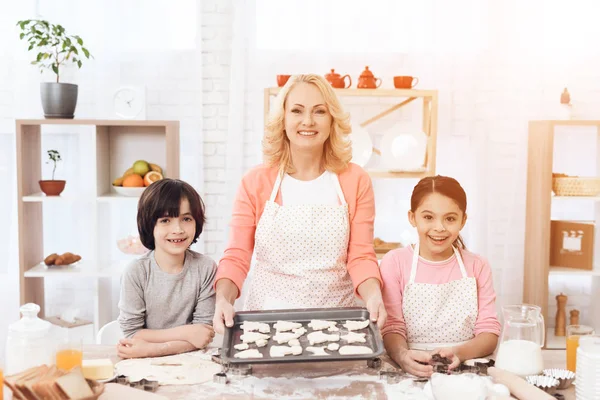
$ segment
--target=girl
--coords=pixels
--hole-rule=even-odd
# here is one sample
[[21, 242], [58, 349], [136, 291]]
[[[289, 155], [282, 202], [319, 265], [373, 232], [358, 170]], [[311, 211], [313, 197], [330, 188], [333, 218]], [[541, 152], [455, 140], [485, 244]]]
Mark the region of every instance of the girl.
[[120, 312], [118, 320], [125, 336], [116, 347], [120, 358], [153, 357], [181, 353], [205, 347], [213, 339], [212, 319], [214, 315], [215, 297], [213, 286], [217, 264], [210, 258], [189, 249], [190, 245], [196, 242], [202, 231], [205, 220], [203, 202], [193, 187], [182, 181], [174, 179], [162, 179], [145, 188], [138, 205], [137, 222], [141, 243], [151, 251], [129, 265], [122, 276], [119, 306]]
[[461, 361], [491, 354], [496, 347], [500, 329], [495, 307], [495, 297], [490, 266], [482, 257], [467, 251], [459, 234], [466, 221], [467, 198], [464, 190], [455, 179], [443, 176], [425, 177], [414, 188], [411, 199], [411, 209], [408, 213], [409, 222], [418, 230], [419, 241], [414, 247], [410, 246], [387, 253], [381, 263], [381, 273], [385, 284], [383, 297], [389, 320], [382, 331], [387, 352], [405, 371], [417, 376], [431, 376], [434, 367], [427, 365], [435, 353], [452, 360], [450, 369], [458, 367]]

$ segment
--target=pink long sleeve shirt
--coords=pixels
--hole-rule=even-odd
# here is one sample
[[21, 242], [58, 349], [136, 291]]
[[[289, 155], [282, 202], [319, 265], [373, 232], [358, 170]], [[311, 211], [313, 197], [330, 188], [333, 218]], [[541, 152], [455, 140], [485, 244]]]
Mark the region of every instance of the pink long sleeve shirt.
[[[390, 333], [396, 333], [407, 339], [407, 330], [402, 309], [404, 289], [410, 278], [412, 260], [414, 253], [412, 245], [386, 253], [381, 263], [381, 273], [384, 283], [383, 298], [388, 316], [387, 321], [382, 331], [383, 336]], [[478, 314], [475, 325], [474, 336], [484, 332], [500, 335], [501, 330], [496, 311], [495, 304], [496, 295], [493, 286], [491, 269], [487, 261], [480, 256], [465, 250], [460, 250], [468, 277], [475, 277], [477, 282], [478, 300]], [[440, 262], [432, 262], [419, 257], [415, 283], [442, 284], [463, 278], [455, 254], [451, 258]]]
[[[261, 165], [249, 171], [243, 178], [234, 203], [230, 227], [229, 243], [219, 264], [215, 284], [221, 279], [226, 278], [234, 282], [238, 289], [238, 297], [249, 270], [254, 247], [255, 231], [267, 201], [270, 197], [278, 172], [278, 168]], [[355, 290], [361, 283], [370, 278], [375, 278], [381, 283], [381, 278], [373, 245], [375, 209], [374, 195], [370, 177], [360, 166], [350, 163], [347, 169], [337, 175], [349, 210], [350, 234], [347, 257], [347, 269]], [[281, 190], [274, 201], [282, 205]]]

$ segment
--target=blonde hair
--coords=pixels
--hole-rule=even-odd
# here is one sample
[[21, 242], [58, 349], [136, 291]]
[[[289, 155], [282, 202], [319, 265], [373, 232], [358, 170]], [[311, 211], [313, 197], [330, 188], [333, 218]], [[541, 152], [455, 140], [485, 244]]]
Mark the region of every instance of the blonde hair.
[[284, 121], [285, 109], [285, 102], [290, 91], [297, 83], [309, 83], [315, 85], [323, 96], [328, 110], [332, 117], [330, 136], [324, 143], [323, 162], [325, 169], [334, 173], [338, 173], [346, 169], [352, 157], [352, 150], [348, 135], [351, 131], [350, 114], [344, 111], [340, 102], [331, 85], [321, 76], [314, 74], [302, 74], [292, 76], [276, 97], [274, 106], [265, 126], [265, 136], [263, 140], [263, 152], [264, 162], [271, 166], [277, 166], [285, 172], [290, 173], [295, 172], [291, 158], [290, 143], [285, 131]]

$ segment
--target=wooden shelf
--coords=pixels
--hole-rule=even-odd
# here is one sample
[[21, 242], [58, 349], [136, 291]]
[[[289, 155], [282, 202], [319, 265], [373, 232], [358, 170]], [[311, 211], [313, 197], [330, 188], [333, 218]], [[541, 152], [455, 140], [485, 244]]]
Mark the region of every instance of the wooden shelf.
[[[123, 268], [116, 268], [111, 259], [121, 258], [116, 247], [116, 233], [121, 227], [121, 220], [113, 218], [115, 212], [121, 212], [129, 207], [110, 208], [99, 206], [102, 202], [135, 203], [139, 198], [118, 196], [111, 191], [112, 181], [123, 173], [136, 160], [145, 159], [162, 167], [166, 177], [179, 178], [180, 160], [179, 121], [60, 119], [16, 119], [16, 150], [17, 172], [19, 270], [19, 282], [20, 304], [35, 303], [41, 307], [40, 317], [44, 318], [45, 304], [45, 279], [53, 277], [79, 277], [99, 280], [90, 294], [90, 301], [93, 305], [95, 330], [114, 319], [111, 283], [113, 279], [98, 279], [119, 277]], [[40, 192], [39, 181], [42, 177], [43, 135], [53, 132], [62, 124], [66, 130], [76, 132], [66, 140], [76, 140], [77, 167], [84, 171], [84, 190], [80, 192], [67, 184], [67, 190], [60, 196], [46, 196]], [[52, 205], [73, 204], [75, 209], [85, 204], [85, 215], [65, 233], [74, 237], [81, 252], [82, 262], [70, 268], [49, 269], [39, 262], [47, 256], [48, 246], [44, 247], [44, 238], [53, 238], [48, 233], [53, 227], [43, 226], [44, 213], [52, 212]], [[91, 126], [89, 128], [80, 130], [77, 126]], [[134, 220], [136, 215], [127, 214]]]
[[42, 262], [27, 270], [24, 275], [27, 278], [37, 278], [66, 277], [94, 277], [99, 278], [103, 277], [108, 278], [118, 277], [122, 271], [122, 268], [112, 267], [101, 268], [95, 263], [81, 260], [82, 261], [73, 266], [61, 267], [53, 267], [49, 268]]
[[379, 178], [415, 178], [419, 179], [424, 177], [433, 175], [435, 173], [431, 173], [425, 170], [419, 172], [409, 171], [398, 171], [376, 170], [367, 170], [368, 174], [372, 177]]
[[85, 196], [69, 193], [63, 193], [59, 196], [48, 196], [41, 192], [37, 192], [27, 196], [23, 196], [22, 201], [30, 203], [50, 203], [71, 202], [75, 202], [84, 200]]
[[552, 127], [557, 126], [583, 126], [581, 127], [590, 126], [595, 126], [600, 127], [600, 120], [532, 120], [529, 125], [534, 124], [548, 124], [552, 126]]
[[115, 203], [122, 202], [135, 202], [139, 201], [140, 196], [134, 197], [136, 196], [125, 196], [114, 193], [108, 193], [97, 197], [96, 200], [99, 202], [108, 202], [112, 203], [115, 202]]
[[600, 196], [552, 196], [552, 201], [566, 202], [567, 201], [591, 201], [596, 202], [600, 201]]
[[[388, 89], [384, 88], [370, 89], [365, 89], [350, 88], [346, 89], [333, 89], [339, 96], [353, 96], [358, 97], [362, 96], [371, 97], [430, 97], [437, 96], [437, 90], [426, 90], [404, 89]], [[280, 87], [267, 88], [269, 95], [277, 95], [281, 89]]]
[[589, 276], [600, 276], [600, 269], [587, 270], [575, 269], [571, 268], [559, 267], [553, 267], [551, 266], [549, 270], [549, 275], [566, 275]]
[[16, 121], [17, 126], [20, 125], [31, 125], [35, 126], [46, 125], [78, 125], [101, 126], [105, 126], [116, 127], [120, 126], [135, 127], [164, 127], [166, 126], [179, 128], [179, 121], [153, 120], [118, 120], [120, 119], [108, 120], [80, 119], [21, 119]]
[[[550, 266], [551, 207], [554, 202], [578, 202], [585, 201], [598, 202], [600, 197], [590, 197], [552, 196], [552, 178], [554, 153], [555, 126], [591, 127], [597, 127], [598, 145], [596, 153], [596, 176], [600, 176], [600, 120], [545, 120], [543, 121], [529, 121], [528, 131], [527, 182], [524, 258], [523, 295], [523, 302], [540, 306], [546, 321], [551, 320], [552, 316], [548, 316], [548, 287], [549, 275], [600, 276], [598, 269], [589, 271], [555, 267]], [[593, 301], [590, 308], [589, 319], [591, 324], [600, 324], [600, 303]], [[600, 243], [600, 232], [596, 229], [594, 242], [595, 254], [598, 254], [598, 247]], [[600, 291], [600, 280], [594, 279], [592, 283], [592, 294]], [[595, 204], [596, 221], [600, 212], [599, 204]]]

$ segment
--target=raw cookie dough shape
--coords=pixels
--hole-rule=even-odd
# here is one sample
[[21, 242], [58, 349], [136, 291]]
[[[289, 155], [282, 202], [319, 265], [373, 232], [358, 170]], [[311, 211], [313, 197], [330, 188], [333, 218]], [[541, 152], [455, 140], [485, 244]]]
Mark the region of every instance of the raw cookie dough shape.
[[343, 326], [349, 331], [360, 330], [366, 328], [370, 323], [370, 321], [368, 320], [357, 321], [353, 320], [347, 320]]
[[346, 346], [342, 346], [339, 350], [339, 354], [342, 355], [353, 355], [372, 354], [373, 352], [371, 348], [364, 346], [344, 345]]
[[260, 322], [250, 321], [244, 321], [240, 327], [244, 330], [245, 334], [247, 332], [257, 331], [264, 334], [266, 333], [270, 333], [270, 328], [269, 324]]
[[256, 332], [246, 332], [240, 336], [240, 340], [241, 339], [243, 343], [252, 343], [258, 341], [256, 340], [265, 339], [269, 339], [270, 336]]
[[244, 359], [251, 358], [262, 358], [263, 356], [258, 349], [249, 349], [237, 353], [233, 356], [236, 358]]
[[317, 330], [321, 330], [326, 329], [332, 326], [336, 326], [337, 322], [333, 321], [321, 320], [311, 320], [311, 322], [307, 325], [311, 328], [316, 331]]
[[274, 358], [279, 357], [283, 357], [287, 355], [298, 355], [302, 353], [302, 347], [300, 346], [281, 346], [273, 345], [270, 349], [270, 357]]
[[339, 350], [340, 346], [338, 343], [329, 343], [327, 346], [327, 350], [331, 351], [335, 351]]
[[350, 331], [349, 331], [347, 335], [345, 335], [341, 336], [341, 339], [347, 341], [349, 344], [354, 343], [365, 343], [366, 341], [365, 337], [366, 333], [358, 333]]
[[302, 324], [289, 321], [277, 321], [273, 326], [276, 330], [277, 332], [281, 332], [290, 331], [294, 329], [298, 329], [298, 328], [302, 327]]
[[317, 344], [318, 344], [329, 341], [339, 341], [340, 337], [339, 334], [326, 334], [321, 331], [315, 331], [315, 332], [308, 333], [307, 338], [311, 346]]

